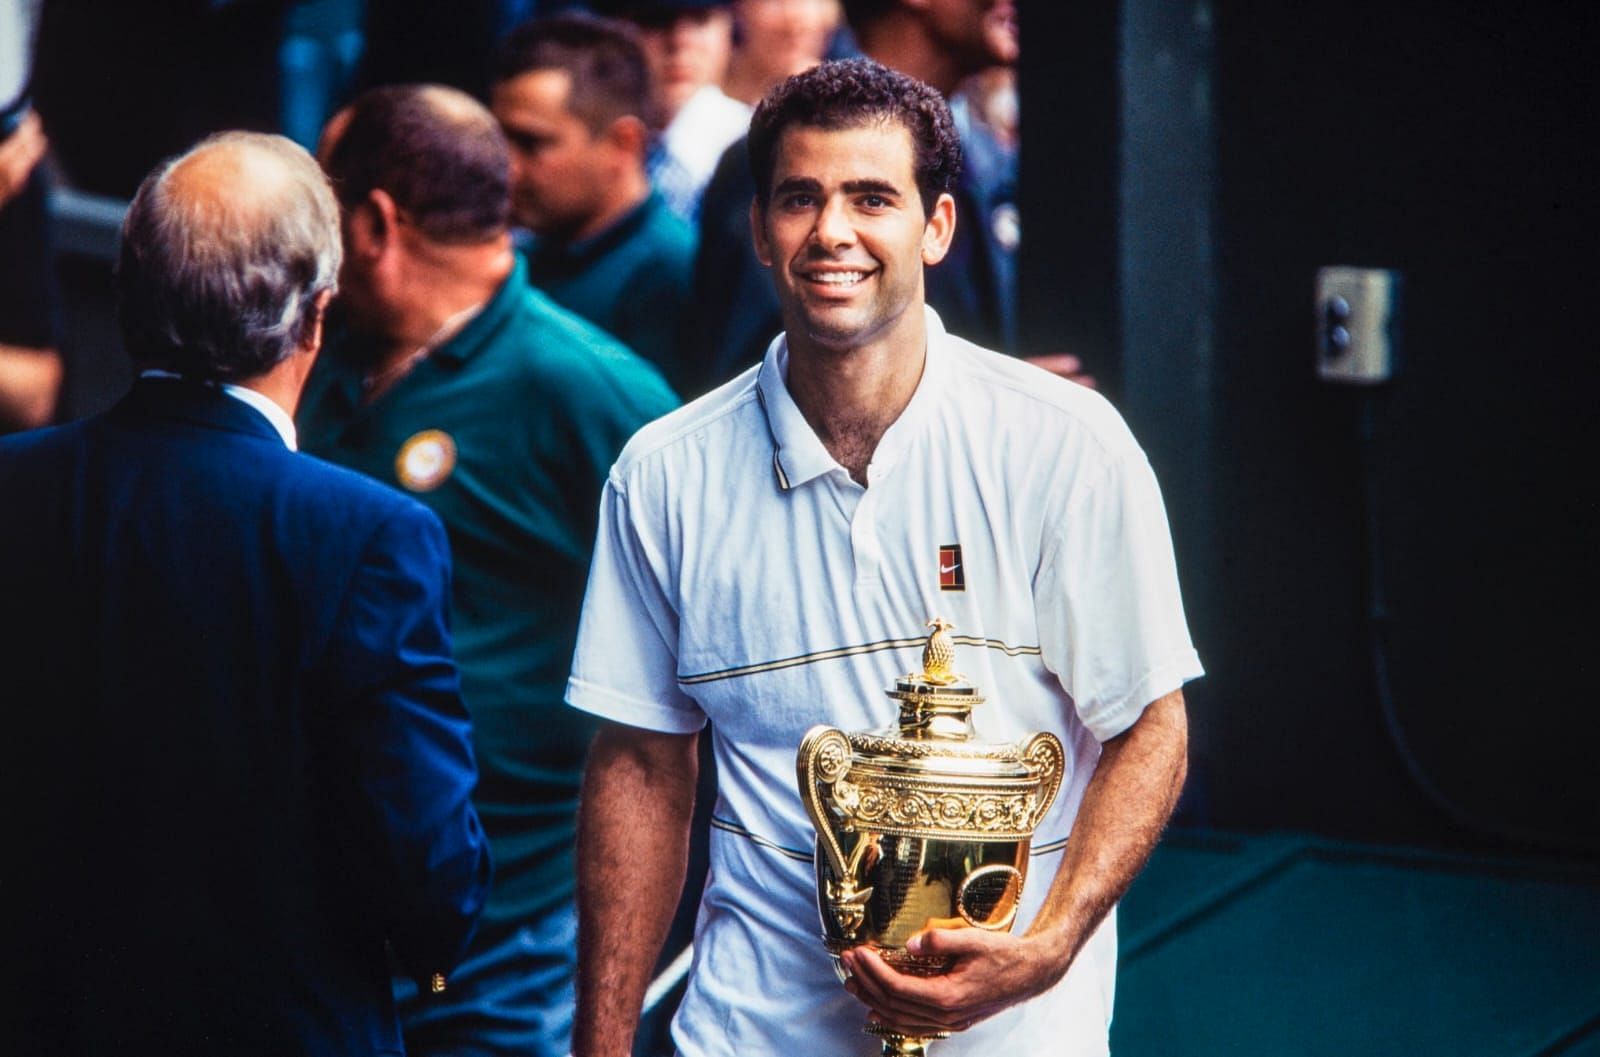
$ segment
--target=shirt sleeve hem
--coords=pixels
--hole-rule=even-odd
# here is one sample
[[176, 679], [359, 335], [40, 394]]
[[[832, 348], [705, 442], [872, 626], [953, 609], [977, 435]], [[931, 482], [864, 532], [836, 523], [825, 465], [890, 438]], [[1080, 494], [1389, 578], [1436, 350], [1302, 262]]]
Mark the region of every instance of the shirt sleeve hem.
[[652, 702], [571, 677], [567, 685], [565, 699], [570, 706], [599, 717], [655, 732], [681, 734], [695, 733], [705, 726], [706, 718], [698, 709], [692, 711]]
[[1163, 696], [1181, 688], [1185, 683], [1204, 674], [1197, 653], [1192, 648], [1182, 656], [1155, 668], [1136, 684], [1133, 689], [1118, 702], [1106, 704], [1079, 718], [1100, 743], [1104, 743], [1129, 729], [1138, 719], [1148, 705]]

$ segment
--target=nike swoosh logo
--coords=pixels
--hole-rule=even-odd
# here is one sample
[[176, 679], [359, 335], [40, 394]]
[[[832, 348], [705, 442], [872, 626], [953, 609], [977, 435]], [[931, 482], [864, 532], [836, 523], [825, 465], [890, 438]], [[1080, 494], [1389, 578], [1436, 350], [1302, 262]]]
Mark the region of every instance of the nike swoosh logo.
[[940, 573], [949, 573], [955, 571], [955, 569], [959, 568], [960, 562], [949, 566], [940, 565]]

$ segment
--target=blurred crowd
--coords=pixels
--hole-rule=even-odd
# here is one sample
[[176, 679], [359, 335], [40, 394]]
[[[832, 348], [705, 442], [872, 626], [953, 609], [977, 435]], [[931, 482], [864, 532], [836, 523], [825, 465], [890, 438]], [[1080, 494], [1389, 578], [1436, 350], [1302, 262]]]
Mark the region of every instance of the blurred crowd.
[[61, 301], [51, 265], [50, 192], [53, 185], [126, 201], [153, 164], [221, 128], [279, 132], [313, 149], [329, 119], [361, 92], [384, 84], [433, 83], [457, 88], [489, 105], [511, 146], [515, 236], [533, 285], [565, 308], [610, 332], [657, 367], [684, 398], [707, 390], [756, 360], [779, 328], [776, 304], [750, 248], [747, 212], [752, 191], [742, 142], [754, 104], [777, 82], [824, 59], [864, 54], [936, 86], [952, 100], [965, 147], [960, 237], [949, 261], [930, 275], [929, 298], [954, 332], [1015, 354], [1014, 258], [1021, 231], [1015, 202], [1017, 33], [1011, 4], [971, 0], [591, 0], [483, 0], [447, 5], [420, 0], [210, 0], [106, 5], [80, 0], [0, 0], [0, 430], [34, 427], [54, 419], [63, 382]]
[[[395, 984], [410, 1053], [564, 1053], [571, 1027], [574, 949], [573, 864], [578, 785], [592, 727], [562, 703], [605, 477], [622, 446], [638, 427], [754, 366], [783, 326], [772, 285], [751, 244], [752, 178], [745, 138], [756, 103], [778, 83], [827, 59], [862, 55], [932, 86], [950, 101], [964, 157], [951, 253], [927, 278], [927, 299], [953, 334], [1016, 355], [1014, 273], [1021, 227], [1016, 204], [1015, 9], [1005, 0], [475, 0], [445, 5], [428, 0], [204, 0], [107, 4], [76, 0], [0, 0], [0, 433], [46, 426], [58, 417], [63, 321], [51, 250], [51, 186], [127, 201], [160, 161], [223, 129], [280, 133], [307, 149], [330, 180], [342, 219], [343, 261], [327, 312], [326, 336], [288, 435], [306, 451], [412, 494], [437, 514], [450, 540], [453, 644], [481, 777], [474, 799], [494, 856], [495, 878], [479, 930], [446, 995], [427, 995], [400, 973]], [[178, 365], [154, 331], [130, 351], [143, 378], [230, 377], [220, 361]], [[122, 333], [140, 336], [124, 289]], [[1071, 375], [1077, 364], [1059, 354], [1039, 362]]]

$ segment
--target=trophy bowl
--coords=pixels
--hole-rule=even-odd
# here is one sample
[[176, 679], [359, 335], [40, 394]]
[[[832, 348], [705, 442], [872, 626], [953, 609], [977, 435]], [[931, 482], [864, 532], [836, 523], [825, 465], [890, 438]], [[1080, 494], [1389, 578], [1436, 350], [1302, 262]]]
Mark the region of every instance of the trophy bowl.
[[[949, 968], [944, 958], [912, 955], [905, 947], [911, 936], [926, 929], [972, 927], [1005, 932], [1013, 926], [1026, 876], [1033, 831], [1054, 800], [1064, 773], [1064, 749], [1054, 734], [1038, 733], [1019, 744], [978, 742], [971, 723], [971, 709], [984, 700], [976, 688], [951, 668], [954, 650], [947, 622], [935, 617], [923, 657], [923, 672], [902, 676], [887, 693], [901, 704], [898, 721], [885, 729], [847, 733], [823, 724], [809, 730], [796, 756], [800, 798], [817, 832], [815, 864], [823, 939], [842, 981], [846, 977], [838, 957], [845, 949], [869, 945], [895, 970], [914, 975], [936, 975]], [[882, 1037], [884, 1057], [924, 1055], [931, 1040], [949, 1035], [910, 1036], [870, 1023], [865, 1030]]]

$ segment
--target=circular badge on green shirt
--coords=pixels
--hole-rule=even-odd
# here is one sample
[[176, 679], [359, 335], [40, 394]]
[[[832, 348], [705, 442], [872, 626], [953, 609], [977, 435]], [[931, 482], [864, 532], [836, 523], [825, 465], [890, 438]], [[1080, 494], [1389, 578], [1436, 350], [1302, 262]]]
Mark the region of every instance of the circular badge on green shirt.
[[450, 475], [456, 465], [457, 453], [456, 445], [450, 435], [440, 430], [431, 429], [416, 433], [403, 443], [397, 455], [395, 465], [397, 477], [406, 488], [414, 492], [430, 491], [440, 486]]

